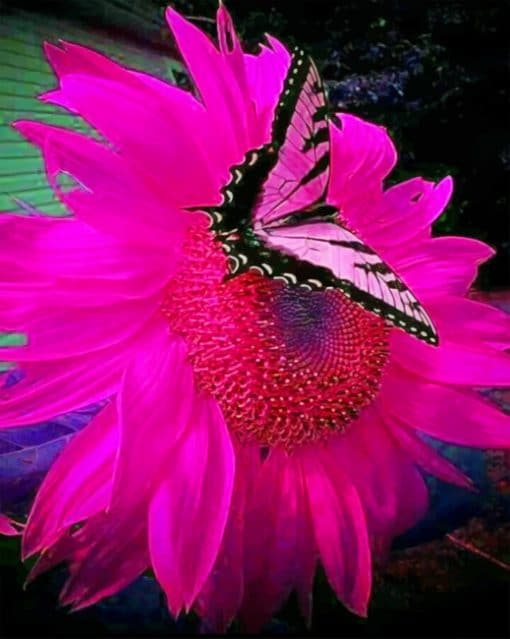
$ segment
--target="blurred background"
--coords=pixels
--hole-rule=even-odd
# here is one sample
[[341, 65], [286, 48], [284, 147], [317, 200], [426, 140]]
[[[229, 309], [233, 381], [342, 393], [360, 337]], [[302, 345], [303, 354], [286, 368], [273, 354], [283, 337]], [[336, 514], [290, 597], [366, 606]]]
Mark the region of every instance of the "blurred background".
[[[477, 284], [489, 300], [510, 310], [510, 227], [509, 194], [510, 149], [509, 50], [510, 3], [505, 1], [405, 0], [304, 0], [300, 2], [254, 0], [226, 0], [247, 49], [254, 52], [265, 31], [277, 36], [289, 45], [300, 43], [313, 55], [326, 81], [331, 101], [340, 111], [349, 111], [387, 126], [399, 150], [399, 164], [388, 180], [389, 184], [417, 175], [436, 180], [447, 174], [454, 176], [455, 190], [451, 204], [435, 226], [436, 233], [465, 235], [486, 241], [497, 249], [497, 256], [483, 267]], [[495, 451], [482, 452], [435, 444], [475, 479], [480, 491], [474, 495], [430, 480], [431, 508], [428, 518], [396, 543], [388, 565], [379, 567], [368, 620], [358, 620], [335, 601], [321, 574], [317, 577], [315, 607], [311, 634], [351, 636], [508, 636], [510, 632], [510, 455]], [[41, 42], [65, 39], [92, 47], [127, 65], [185, 86], [189, 85], [163, 18], [165, 3], [151, 0], [0, 1], [0, 210], [22, 210], [29, 204], [52, 216], [64, 214], [46, 183], [37, 151], [17, 136], [7, 123], [20, 118], [36, 119], [85, 131], [89, 128], [78, 118], [37, 101], [35, 96], [55, 86], [55, 79], [42, 54]], [[0, 537], [0, 634], [7, 636], [161, 636], [171, 634], [196, 634], [197, 622], [192, 616], [174, 623], [166, 613], [162, 593], [148, 575], [123, 592], [90, 609], [70, 615], [56, 607], [57, 592], [65, 574], [59, 569], [23, 591], [22, 586], [28, 568], [20, 563], [18, 541]], [[12, 429], [9, 440], [0, 438], [0, 507], [22, 515], [53, 458], [94, 412], [93, 408], [35, 428]], [[213, 35], [216, 0], [175, 0], [172, 5]], [[270, 634], [306, 633], [292, 599], [265, 630]], [[494, 389], [488, 393], [510, 413], [510, 394]]]

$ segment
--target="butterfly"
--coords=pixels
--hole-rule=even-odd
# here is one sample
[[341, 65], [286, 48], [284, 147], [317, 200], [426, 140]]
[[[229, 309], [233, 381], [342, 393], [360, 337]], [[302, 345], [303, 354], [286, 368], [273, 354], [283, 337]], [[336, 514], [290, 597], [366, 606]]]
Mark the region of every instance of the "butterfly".
[[206, 212], [210, 219], [210, 228], [228, 257], [228, 278], [237, 276], [250, 270], [291, 285], [313, 290], [338, 289], [346, 296], [370, 312], [382, 317], [395, 326], [432, 345], [438, 345], [438, 336], [430, 318], [409, 288], [375, 251], [338, 221], [339, 209], [326, 203], [330, 166], [329, 108], [323, 83], [312, 59], [297, 46], [293, 51], [290, 64], [276, 108], [269, 142], [246, 153], [241, 163], [230, 168], [230, 180], [221, 190], [222, 202], [214, 207], [195, 207]]

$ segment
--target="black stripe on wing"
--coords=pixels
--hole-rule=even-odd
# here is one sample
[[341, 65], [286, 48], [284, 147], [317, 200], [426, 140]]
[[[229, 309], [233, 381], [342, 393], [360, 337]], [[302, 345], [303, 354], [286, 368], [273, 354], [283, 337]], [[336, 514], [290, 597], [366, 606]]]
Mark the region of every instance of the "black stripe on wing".
[[309, 172], [304, 175], [299, 182], [299, 186], [303, 186], [311, 181], [326, 171], [329, 167], [329, 152], [325, 152], [319, 159]]
[[291, 62], [276, 109], [272, 129], [272, 141], [277, 146], [282, 145], [286, 137], [287, 131], [295, 112], [296, 105], [306, 79], [308, 75], [311, 62], [311, 58], [307, 55], [303, 49], [295, 47], [292, 55]]

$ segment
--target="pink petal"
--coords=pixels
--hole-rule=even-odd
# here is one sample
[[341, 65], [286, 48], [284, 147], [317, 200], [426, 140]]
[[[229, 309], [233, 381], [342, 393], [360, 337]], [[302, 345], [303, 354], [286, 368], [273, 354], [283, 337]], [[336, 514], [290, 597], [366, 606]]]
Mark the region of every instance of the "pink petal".
[[79, 116], [79, 114], [66, 97], [58, 88], [54, 90], [46, 91], [36, 97], [41, 102], [54, 105], [65, 109], [71, 113]]
[[297, 510], [296, 478], [299, 486], [299, 477], [295, 477], [295, 471], [284, 453], [275, 449], [263, 463], [255, 483], [246, 515], [245, 544], [245, 588], [241, 617], [248, 633], [257, 633], [261, 627], [282, 604], [289, 595], [293, 585], [293, 569], [297, 528], [296, 518]]
[[61, 596], [62, 603], [71, 603], [75, 609], [94, 603], [103, 597], [115, 592], [131, 581], [146, 568], [149, 562], [147, 542], [147, 513], [150, 496], [167, 475], [167, 464], [171, 463], [170, 453], [189, 419], [191, 396], [193, 389], [190, 365], [184, 361], [185, 349], [181, 342], [170, 339], [167, 326], [163, 319], [158, 319], [145, 329], [140, 345], [127, 364], [118, 401], [120, 424], [120, 441], [115, 447], [115, 467], [109, 469], [114, 478], [107, 510], [88, 520], [84, 527], [76, 533], [73, 546], [64, 554], [70, 565], [70, 577]]
[[21, 535], [21, 531], [18, 531], [12, 524], [10, 519], [5, 515], [0, 512], [0, 535], [13, 536]]
[[[35, 294], [50, 291], [54, 280], [47, 276], [39, 274], [35, 274], [26, 268], [22, 267], [13, 268], [13, 265], [5, 262], [7, 255], [0, 262], [0, 289], [2, 293], [2, 297], [11, 295], [18, 296], [25, 294], [29, 291]], [[2, 303], [5, 300], [1, 299]]]
[[[125, 68], [93, 50], [69, 42], [61, 42], [63, 50], [45, 42], [45, 52], [56, 73], [62, 82], [67, 76], [75, 75], [94, 77], [116, 83], [117, 87], [115, 93], [122, 92], [124, 86], [135, 101], [145, 106], [145, 112], [150, 108], [157, 118], [166, 112], [165, 126], [173, 126], [172, 145], [167, 146], [167, 160], [177, 152], [176, 141], [185, 142], [190, 149], [180, 157], [193, 157], [196, 165], [197, 158], [201, 157], [204, 170], [210, 165], [212, 147], [217, 147], [215, 154], [221, 152], [220, 137], [207, 125], [204, 109], [191, 94], [152, 76]], [[48, 92], [39, 97], [44, 101], [55, 103], [77, 114], [80, 110], [80, 106], [73, 91], [69, 91], [69, 85], [63, 82], [61, 90]], [[193, 130], [187, 138], [183, 134], [192, 116]], [[188, 194], [197, 198], [197, 182], [188, 179], [186, 183], [193, 183], [195, 191]], [[183, 170], [182, 159], [171, 174], [175, 174]], [[175, 189], [170, 189], [167, 195], [172, 199], [179, 194]], [[139, 154], [132, 156], [132, 161], [143, 160], [143, 156]], [[162, 170], [161, 175], [165, 177], [164, 188], [168, 191], [166, 181], [168, 174]], [[117, 128], [126, 118], [124, 113], [122, 118], [117, 122]], [[154, 128], [155, 123], [154, 118], [148, 124]], [[125, 99], [122, 108], [126, 109], [128, 104]], [[204, 180], [200, 180], [200, 187], [205, 187]], [[133, 133], [131, 129], [129, 139], [133, 139]], [[125, 138], [122, 143], [129, 143]], [[197, 140], [204, 144], [196, 144]], [[108, 121], [103, 117], [102, 122]]]
[[35, 579], [46, 571], [64, 561], [70, 555], [74, 552], [78, 557], [78, 553], [75, 536], [68, 531], [61, 536], [52, 546], [42, 552], [28, 574], [25, 583], [25, 587]]
[[139, 85], [136, 74], [96, 51], [78, 44], [59, 40], [60, 48], [46, 41], [43, 46], [46, 57], [59, 79], [71, 74], [84, 74], [93, 75], [116, 81], [131, 83], [135, 86]]
[[6, 283], [17, 282], [10, 295], [23, 297], [20, 287], [27, 290], [28, 301], [35, 302], [36, 288], [41, 288], [40, 295], [46, 307], [52, 299], [51, 307], [57, 299], [66, 306], [98, 306], [124, 299], [149, 296], [162, 289], [167, 282], [172, 272], [167, 248], [159, 252], [153, 248], [149, 251], [144, 247], [128, 245], [97, 231], [81, 221], [74, 219], [54, 219], [46, 217], [25, 217], [4, 214], [0, 216], [0, 243], [1, 247], [0, 266], [5, 259], [6, 268], [4, 277], [0, 272], [0, 288], [6, 289]]
[[298, 537], [296, 547], [296, 555], [299, 559], [296, 568], [296, 590], [300, 612], [303, 617], [307, 628], [310, 629], [312, 622], [312, 610], [313, 588], [317, 558], [319, 554], [317, 549], [312, 527], [312, 520], [310, 515], [308, 503], [302, 505], [303, 510], [301, 517], [302, 526], [298, 532]]
[[115, 514], [101, 513], [86, 522], [84, 526], [73, 532], [64, 533], [55, 544], [43, 552], [27, 577], [27, 584], [45, 571], [64, 561], [69, 563], [69, 577], [60, 596], [60, 604], [72, 604], [75, 610], [95, 603], [104, 597], [114, 594], [126, 586], [142, 573], [148, 567], [148, 560], [145, 519], [138, 516], [133, 518], [129, 523], [116, 517]]
[[60, 595], [60, 604], [71, 605], [74, 611], [91, 605], [108, 596], [115, 594], [130, 583], [145, 571], [149, 564], [146, 520], [142, 515], [143, 509], [137, 510], [132, 511], [129, 519], [124, 519], [117, 511], [102, 513], [87, 521], [84, 527], [75, 533], [76, 544], [71, 548], [66, 557], [70, 562], [70, 575]]
[[[82, 134], [49, 125], [25, 121], [16, 122], [15, 128], [31, 142], [41, 147], [44, 157], [49, 181], [62, 202], [79, 218], [92, 226], [129, 244], [147, 244], [152, 247], [173, 247], [186, 225], [189, 216], [179, 211], [153, 196], [149, 185], [144, 185], [141, 175], [134, 172], [122, 157], [98, 142]], [[57, 181], [61, 173], [71, 175], [80, 186], [64, 191]]]
[[510, 446], [510, 416], [506, 415], [475, 392], [459, 390], [454, 388], [423, 381], [418, 378], [403, 374], [398, 369], [388, 367], [380, 393], [380, 400], [386, 416], [415, 429], [442, 440], [456, 444], [481, 448], [504, 448]]
[[494, 255], [493, 249], [481, 242], [472, 239], [457, 237], [441, 237], [427, 240], [411, 246], [403, 245], [399, 254], [392, 250], [393, 258], [392, 265], [420, 300], [445, 295], [457, 295], [464, 296], [477, 276], [479, 265]]
[[[247, 631], [253, 633], [259, 631], [262, 625], [270, 619], [272, 614], [277, 611], [295, 587], [299, 587], [303, 602], [309, 612], [309, 591], [315, 566], [315, 549], [300, 466], [284, 453], [275, 449], [263, 463], [249, 501], [246, 516], [245, 540], [245, 588], [241, 616]], [[307, 532], [308, 547], [304, 548], [303, 542]], [[298, 554], [305, 549], [304, 555]]]
[[247, 446], [236, 449], [236, 473], [230, 510], [221, 546], [215, 563], [204, 586], [197, 599], [196, 609], [202, 621], [201, 632], [212, 634], [223, 634], [231, 624], [241, 605], [244, 588], [244, 563], [243, 554], [244, 550], [245, 506], [248, 493], [254, 482], [260, 463], [259, 449], [255, 446]]
[[[247, 82], [244, 57], [240, 41], [237, 35], [233, 21], [229, 13], [226, 9], [224, 5], [220, 2], [216, 17], [219, 46], [224, 64], [230, 69], [232, 74], [236, 79], [242, 92], [246, 95], [249, 90], [249, 86]], [[249, 106], [252, 111], [253, 107], [252, 102]], [[253, 113], [249, 113], [253, 117]]]
[[377, 405], [373, 405], [362, 412], [349, 432], [331, 440], [331, 455], [338, 460], [342, 459], [342, 468], [356, 488], [363, 504], [373, 549], [380, 556], [384, 556], [389, 549], [394, 536], [403, 533], [420, 519], [426, 511], [428, 504], [426, 491], [418, 471], [411, 465], [411, 461], [394, 442], [385, 429]]
[[383, 181], [396, 163], [396, 151], [389, 137], [383, 128], [346, 114], [341, 114], [341, 128], [330, 125], [331, 145], [331, 173], [328, 201], [339, 208], [343, 219], [352, 230], [360, 234], [366, 242], [373, 246], [394, 267], [394, 251], [398, 254], [408, 252], [409, 242], [427, 238], [430, 233], [430, 225], [441, 213], [451, 196], [452, 180], [448, 177], [436, 185], [420, 178], [412, 179], [383, 191]]
[[260, 143], [266, 142], [270, 137], [275, 108], [279, 99], [290, 63], [290, 54], [277, 39], [267, 36], [270, 47], [262, 45], [257, 55], [251, 55], [247, 54], [244, 56], [245, 70], [258, 119], [258, 126], [260, 130]]
[[269, 140], [271, 133], [272, 119], [277, 102], [283, 88], [284, 79], [290, 63], [290, 55], [281, 43], [269, 36], [268, 40], [272, 48], [263, 47], [259, 55], [244, 55], [231, 16], [221, 2], [217, 12], [217, 21], [218, 39], [223, 63], [229, 70], [238, 83], [241, 94], [245, 101], [244, 109], [247, 122], [247, 141], [251, 148], [257, 147]]
[[[210, 202], [217, 196], [218, 183], [203, 143], [207, 141], [207, 130], [201, 135], [206, 122], [198, 104], [190, 104], [189, 96], [176, 89], [172, 100], [162, 101], [154, 91], [135, 89], [128, 85], [89, 76], [73, 75], [64, 77], [61, 81], [62, 91], [68, 100], [89, 123], [117, 147], [130, 164], [136, 166], [137, 179], [148, 183], [159, 183], [159, 190], [170, 206], [192, 206]], [[185, 117], [183, 107], [185, 103], [187, 110]], [[173, 88], [168, 87], [168, 98]]]
[[107, 296], [108, 290], [105, 286], [102, 291], [99, 283], [96, 289], [93, 285], [99, 281], [92, 280], [83, 282], [62, 279], [55, 282], [53, 287], [49, 285], [45, 287], [31, 286], [31, 274], [27, 274], [24, 281], [17, 287], [12, 288], [0, 280], [0, 330], [9, 331], [16, 331], [39, 321], [43, 321], [48, 315], [48, 307], [54, 308], [56, 312], [62, 312], [62, 308], [72, 309], [99, 308], [110, 303], [118, 295], [125, 300], [130, 298], [128, 284], [124, 290], [110, 290], [111, 296]]
[[174, 451], [172, 459], [150, 505], [149, 514], [149, 543], [152, 563], [156, 576], [166, 593], [170, 610], [175, 617], [184, 608], [188, 612], [204, 584], [217, 557], [229, 511], [234, 479], [234, 454], [230, 436], [218, 407], [213, 401], [197, 397], [189, 428], [178, 447]]
[[427, 303], [427, 310], [433, 318], [441, 338], [468, 344], [483, 342], [495, 348], [505, 349], [510, 347], [510, 315], [484, 303], [464, 298], [449, 296], [443, 296], [430, 299]]
[[394, 437], [396, 442], [409, 456], [416, 464], [426, 472], [446, 482], [451, 483], [469, 489], [473, 489], [473, 481], [447, 460], [440, 455], [409, 429], [390, 421], [387, 425], [388, 430]]
[[[52, 43], [44, 41], [43, 45], [44, 53], [55, 74], [59, 77], [72, 73], [88, 73], [93, 74], [100, 73], [100, 69], [93, 62], [88, 63], [86, 58], [83, 58], [78, 55], [69, 55], [66, 50], [58, 47]], [[77, 52], [85, 47], [77, 47]], [[107, 59], [97, 54], [95, 54], [100, 58]]]
[[[166, 17], [186, 66], [195, 84], [208, 113], [211, 127], [222, 131], [224, 143], [224, 151], [226, 168], [240, 161], [247, 150], [261, 143], [257, 137], [250, 115], [253, 111], [247, 94], [243, 94], [239, 81], [238, 72], [216, 48], [205, 34], [169, 7], [166, 12]], [[230, 122], [230, 127], [224, 124]]]
[[[89, 48], [76, 44], [60, 40], [63, 50], [58, 49], [52, 45], [45, 45], [52, 48], [52, 52], [57, 51], [60, 58], [58, 68], [53, 65], [54, 59], [50, 60], [61, 80], [65, 75], [88, 75], [123, 84], [139, 92], [150, 90], [150, 92], [146, 97], [156, 109], [162, 108], [173, 114], [173, 119], [188, 120], [191, 113], [195, 125], [205, 128], [204, 110], [199, 103], [190, 93], [149, 74], [124, 67], [105, 56]], [[163, 101], [159, 103], [155, 101], [156, 97]]]
[[[186, 357], [187, 350], [183, 341], [170, 336], [167, 323], [162, 316], [154, 319], [151, 325], [145, 329], [138, 349], [133, 352], [124, 373], [118, 398], [118, 409], [120, 421], [120, 443], [116, 463], [112, 502], [115, 507], [130, 509], [131, 500], [141, 498], [148, 500], [152, 491], [167, 477], [168, 465], [172, 464], [175, 446], [188, 428], [195, 397], [192, 368]], [[138, 471], [133, 473], [133, 467]]]
[[[465, 343], [458, 343], [440, 335], [440, 342], [438, 347], [429, 346], [400, 331], [393, 331], [391, 339], [391, 349], [393, 361], [405, 370], [419, 377], [435, 382], [476, 386], [503, 386], [510, 385], [510, 356], [476, 342], [472, 345]], [[459, 331], [463, 330], [461, 323]]]
[[390, 173], [396, 162], [396, 152], [392, 142], [383, 127], [369, 123], [349, 114], [339, 114], [341, 128], [330, 124], [331, 152], [331, 169], [329, 189], [327, 197], [328, 202], [339, 207], [345, 219], [354, 230], [369, 227], [374, 215], [380, 210], [372, 204], [380, 198], [382, 190], [382, 180]]
[[391, 532], [398, 513], [400, 496], [403, 489], [402, 483], [402, 466], [398, 451], [383, 431], [380, 419], [376, 411], [370, 409], [369, 416], [363, 414], [356, 422], [355, 427], [343, 437], [334, 438], [331, 445], [336, 457], [343, 460], [345, 471], [357, 488], [365, 510], [371, 540], [388, 548], [391, 541]]
[[303, 454], [302, 461], [312, 519], [317, 543], [328, 580], [336, 594], [351, 611], [362, 616], [366, 616], [372, 580], [371, 556], [365, 516], [360, 498], [353, 485], [338, 467], [338, 461], [330, 458], [318, 448]]
[[69, 577], [60, 596], [61, 604], [71, 604], [75, 610], [91, 605], [103, 598], [116, 593], [140, 575], [149, 565], [147, 543], [146, 504], [138, 501], [134, 505], [127, 518], [116, 509], [101, 512], [87, 520], [83, 526], [73, 532], [64, 532], [54, 544], [43, 552], [27, 578], [27, 582], [31, 581], [43, 572], [64, 561], [68, 561]]
[[395, 518], [392, 522], [387, 522], [390, 526], [389, 532], [392, 539], [408, 530], [423, 518], [427, 512], [429, 505], [429, 495], [427, 486], [421, 472], [412, 464], [410, 459], [406, 456], [402, 455], [400, 459], [401, 466], [399, 470], [400, 475], [405, 483], [400, 491], [399, 497], [397, 503], [397, 514]]
[[[2, 244], [1, 260], [5, 260], [6, 264], [13, 264], [37, 273], [42, 270], [46, 275], [69, 277], [93, 277], [99, 275], [107, 276], [102, 270], [117, 266], [117, 261], [124, 259], [128, 261], [130, 253], [127, 247], [96, 231], [82, 222], [71, 218], [53, 218], [45, 216], [23, 216], [3, 213], [0, 217], [0, 225]], [[91, 248], [97, 256], [100, 268], [91, 259]], [[31, 259], [27, 260], [27, 252], [29, 252]], [[62, 251], [62, 256], [58, 250]]]
[[113, 346], [131, 337], [157, 311], [159, 299], [152, 299], [111, 305], [98, 309], [48, 309], [36, 312], [22, 323], [15, 326], [15, 330], [27, 332], [28, 337], [26, 346], [0, 347], [0, 360], [22, 362], [58, 359], [82, 355]]
[[27, 578], [28, 583], [43, 572], [64, 561], [69, 563], [69, 577], [60, 595], [60, 603], [64, 605], [72, 605], [74, 610], [93, 604], [105, 597], [114, 594], [126, 586], [142, 573], [148, 565], [146, 520], [137, 515], [129, 522], [117, 517], [115, 513], [100, 513], [87, 521], [84, 526], [73, 532], [64, 533], [53, 546], [43, 552]]
[[29, 363], [23, 366], [24, 378], [16, 384], [0, 392], [0, 427], [9, 427], [40, 422], [61, 414], [95, 403], [112, 395], [118, 390], [123, 369], [135, 340], [127, 343], [78, 357], [43, 362]]
[[114, 464], [119, 439], [115, 404], [109, 404], [81, 431], [73, 439], [55, 461], [39, 489], [31, 510], [23, 538], [23, 554], [24, 558], [53, 544], [62, 533], [71, 525], [86, 519], [106, 508], [110, 497]]
[[401, 246], [406, 242], [415, 241], [418, 237], [425, 239], [430, 232], [431, 224], [439, 217], [450, 200], [453, 188], [453, 182], [451, 177], [446, 177], [436, 185], [417, 177], [396, 185], [385, 191], [380, 203], [380, 212], [377, 218], [376, 229], [367, 224], [367, 232], [372, 231], [378, 242], [386, 247], [395, 246]]

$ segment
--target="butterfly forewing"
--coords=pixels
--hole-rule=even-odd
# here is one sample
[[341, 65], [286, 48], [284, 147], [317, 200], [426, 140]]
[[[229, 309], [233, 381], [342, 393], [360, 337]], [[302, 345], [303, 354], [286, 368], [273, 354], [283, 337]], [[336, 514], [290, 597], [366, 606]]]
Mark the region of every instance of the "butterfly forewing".
[[277, 109], [273, 126], [272, 142], [278, 153], [277, 160], [263, 185], [252, 214], [254, 220], [264, 225], [279, 219], [292, 212], [304, 209], [323, 198], [329, 178], [329, 136], [326, 97], [320, 76], [314, 63], [302, 50], [296, 49], [294, 53]]
[[314, 62], [301, 49], [295, 48], [272, 125], [272, 136], [269, 142], [248, 152], [240, 163], [230, 168], [230, 181], [221, 189], [222, 201], [218, 206], [205, 208], [212, 220], [212, 230], [224, 235], [233, 230], [251, 225], [257, 221], [259, 225], [273, 222], [289, 213], [301, 210], [321, 199], [326, 189], [329, 176], [329, 135], [326, 117], [326, 99], [321, 79]]

